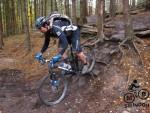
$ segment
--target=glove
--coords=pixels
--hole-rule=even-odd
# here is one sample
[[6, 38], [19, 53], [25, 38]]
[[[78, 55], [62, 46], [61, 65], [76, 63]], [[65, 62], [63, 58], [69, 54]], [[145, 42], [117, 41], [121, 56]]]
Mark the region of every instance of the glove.
[[41, 61], [43, 59], [42, 54], [43, 53], [38, 53], [35, 55], [35, 59], [39, 61]]
[[42, 53], [38, 53], [35, 55], [35, 59], [39, 61], [42, 65], [45, 64], [45, 60], [42, 56]]
[[62, 55], [61, 54], [57, 54], [59, 55], [54, 56], [51, 60], [49, 64], [49, 67], [53, 67], [55, 63], [59, 61], [61, 59]]

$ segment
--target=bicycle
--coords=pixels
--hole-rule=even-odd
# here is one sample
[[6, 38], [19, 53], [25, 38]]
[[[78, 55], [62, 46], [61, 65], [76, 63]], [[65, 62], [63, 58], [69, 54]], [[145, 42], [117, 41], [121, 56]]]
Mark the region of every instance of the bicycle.
[[[56, 64], [52, 67], [49, 67], [48, 75], [44, 76], [40, 81], [38, 88], [38, 95], [40, 99], [44, 104], [50, 106], [48, 105], [53, 105], [57, 104], [63, 100], [67, 92], [68, 86], [68, 82], [67, 77], [71, 75], [71, 76], [74, 75], [81, 74], [82, 69], [83, 67], [83, 63], [78, 59], [77, 55], [74, 54], [72, 50], [72, 46], [70, 46], [69, 51], [69, 57], [63, 61], [60, 62]], [[90, 64], [89, 68], [87, 73], [90, 73], [92, 70], [95, 64], [95, 59], [94, 52], [90, 46], [86, 46], [82, 45], [82, 49], [88, 60]], [[44, 62], [46, 63], [50, 62], [50, 60], [43, 59]], [[62, 68], [60, 65], [64, 64], [66, 68]], [[58, 71], [59, 68], [62, 71]], [[56, 72], [60, 72], [59, 74]]]

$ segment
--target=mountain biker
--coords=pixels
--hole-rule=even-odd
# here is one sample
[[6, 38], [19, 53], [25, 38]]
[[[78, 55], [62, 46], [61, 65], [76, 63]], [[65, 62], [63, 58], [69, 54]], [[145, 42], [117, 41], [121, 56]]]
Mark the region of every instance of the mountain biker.
[[88, 70], [89, 65], [87, 61], [86, 57], [82, 51], [81, 47], [80, 46], [80, 31], [78, 27], [72, 24], [72, 21], [68, 18], [70, 17], [64, 16], [62, 15], [57, 12], [54, 12], [50, 14], [49, 17], [44, 17], [42, 16], [37, 18], [36, 22], [35, 23], [36, 28], [45, 35], [45, 40], [42, 48], [40, 52], [35, 55], [36, 59], [40, 61], [42, 57], [42, 55], [47, 49], [49, 45], [51, 35], [52, 36], [58, 37], [59, 42], [58, 47], [58, 51], [57, 55], [52, 58], [50, 64], [48, 65], [52, 66], [53, 65], [61, 59], [65, 57], [65, 50], [67, 49], [68, 45], [68, 44], [72, 44], [73, 50], [77, 55], [79, 58], [84, 64], [84, 66], [82, 70], [82, 74], [85, 74]]

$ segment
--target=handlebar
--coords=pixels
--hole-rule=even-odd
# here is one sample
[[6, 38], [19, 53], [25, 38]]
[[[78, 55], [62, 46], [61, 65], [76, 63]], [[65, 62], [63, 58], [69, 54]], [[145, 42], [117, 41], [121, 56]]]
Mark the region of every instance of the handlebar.
[[[64, 68], [59, 65], [61, 64], [54, 64], [51, 66], [47, 66], [51, 69], [58, 68], [62, 70], [65, 70], [70, 73], [71, 72], [73, 72], [73, 70], [72, 70], [70, 65], [68, 64], [63, 63], [68, 66], [67, 67], [67, 68]], [[40, 63], [43, 64], [51, 62], [52, 61], [44, 58], [40, 60]], [[68, 67], [70, 69], [67, 69]]]
[[50, 60], [46, 59], [45, 58], [45, 63], [50, 62]]
[[[47, 63], [51, 62], [51, 60], [44, 58], [39, 61], [43, 66], [46, 62]], [[49, 68], [52, 68], [50, 69], [54, 68], [58, 68], [58, 65], [54, 64], [52, 65], [54, 66], [49, 66]]]

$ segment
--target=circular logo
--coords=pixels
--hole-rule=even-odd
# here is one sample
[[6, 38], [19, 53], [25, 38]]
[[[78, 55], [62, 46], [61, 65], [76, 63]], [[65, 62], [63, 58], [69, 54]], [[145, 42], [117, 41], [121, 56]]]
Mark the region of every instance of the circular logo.
[[141, 89], [138, 93], [139, 98], [143, 100], [147, 99], [149, 96], [149, 91], [146, 89]]
[[135, 95], [132, 93], [128, 93], [124, 94], [124, 101], [127, 103], [132, 103], [135, 99]]

